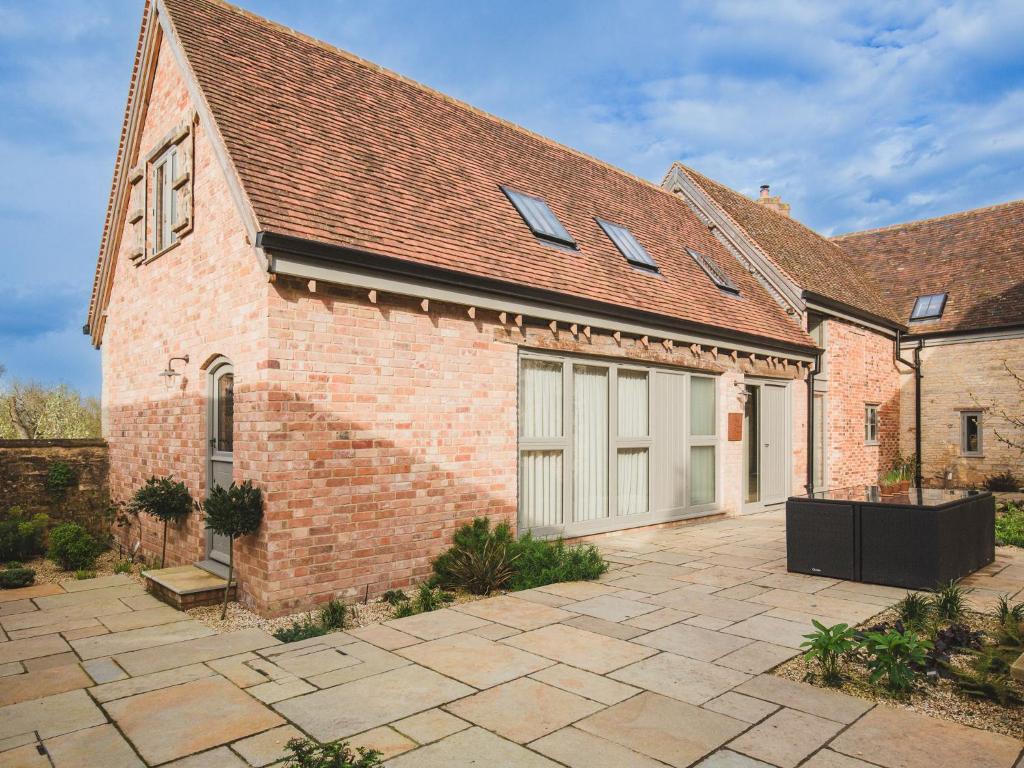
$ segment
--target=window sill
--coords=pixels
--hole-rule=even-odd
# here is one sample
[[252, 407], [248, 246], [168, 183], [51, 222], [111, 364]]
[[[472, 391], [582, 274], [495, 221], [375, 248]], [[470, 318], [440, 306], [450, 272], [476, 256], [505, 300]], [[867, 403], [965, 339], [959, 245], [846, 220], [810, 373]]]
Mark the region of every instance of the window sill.
[[178, 238], [172, 243], [161, 250], [150, 255], [143, 263], [147, 264], [154, 261], [175, 248], [180, 245], [182, 239]]
[[868, 447], [876, 447], [880, 446], [880, 442], [876, 441], [866, 441], [864, 445]]
[[959, 458], [972, 459], [984, 459], [985, 455], [982, 453], [961, 453]]

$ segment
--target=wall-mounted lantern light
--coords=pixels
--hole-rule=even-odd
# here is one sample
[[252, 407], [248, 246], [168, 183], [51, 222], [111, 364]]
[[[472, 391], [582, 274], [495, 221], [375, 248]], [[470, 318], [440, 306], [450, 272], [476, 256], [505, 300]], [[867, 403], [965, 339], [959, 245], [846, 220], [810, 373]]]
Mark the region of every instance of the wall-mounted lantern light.
[[189, 357], [186, 353], [186, 355], [169, 358], [166, 369], [159, 374], [160, 376], [168, 379], [168, 381], [172, 380], [173, 378], [181, 375], [181, 373], [174, 370], [173, 365], [174, 361], [181, 361], [188, 365]]

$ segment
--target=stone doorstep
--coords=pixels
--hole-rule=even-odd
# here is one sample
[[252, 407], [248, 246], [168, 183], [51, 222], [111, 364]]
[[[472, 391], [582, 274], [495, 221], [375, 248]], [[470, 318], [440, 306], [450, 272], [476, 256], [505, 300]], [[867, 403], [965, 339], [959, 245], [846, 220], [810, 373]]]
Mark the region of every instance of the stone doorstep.
[[[223, 600], [224, 588], [227, 580], [194, 565], [188, 565], [142, 572], [147, 591], [156, 598], [182, 611], [201, 606], [220, 604]], [[236, 599], [237, 582], [230, 587], [229, 600]]]

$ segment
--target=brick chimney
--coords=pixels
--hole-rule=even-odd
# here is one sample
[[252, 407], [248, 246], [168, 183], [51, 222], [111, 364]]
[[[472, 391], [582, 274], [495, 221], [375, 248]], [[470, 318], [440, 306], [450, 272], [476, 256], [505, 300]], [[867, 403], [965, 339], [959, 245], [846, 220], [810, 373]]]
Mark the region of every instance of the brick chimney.
[[790, 216], [790, 204], [782, 202], [781, 196], [771, 196], [770, 192], [770, 188], [768, 184], [763, 184], [760, 188], [760, 194], [757, 202], [762, 205], [782, 215]]

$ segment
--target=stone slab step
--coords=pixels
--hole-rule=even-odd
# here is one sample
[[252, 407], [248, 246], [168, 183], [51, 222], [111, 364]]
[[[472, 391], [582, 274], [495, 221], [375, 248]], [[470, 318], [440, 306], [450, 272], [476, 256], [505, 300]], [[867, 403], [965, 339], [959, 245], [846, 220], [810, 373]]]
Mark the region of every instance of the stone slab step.
[[[142, 572], [148, 592], [159, 599], [181, 610], [186, 610], [194, 607], [219, 604], [222, 600], [227, 580], [194, 565], [186, 565]], [[229, 600], [235, 599], [236, 584], [231, 585]]]

